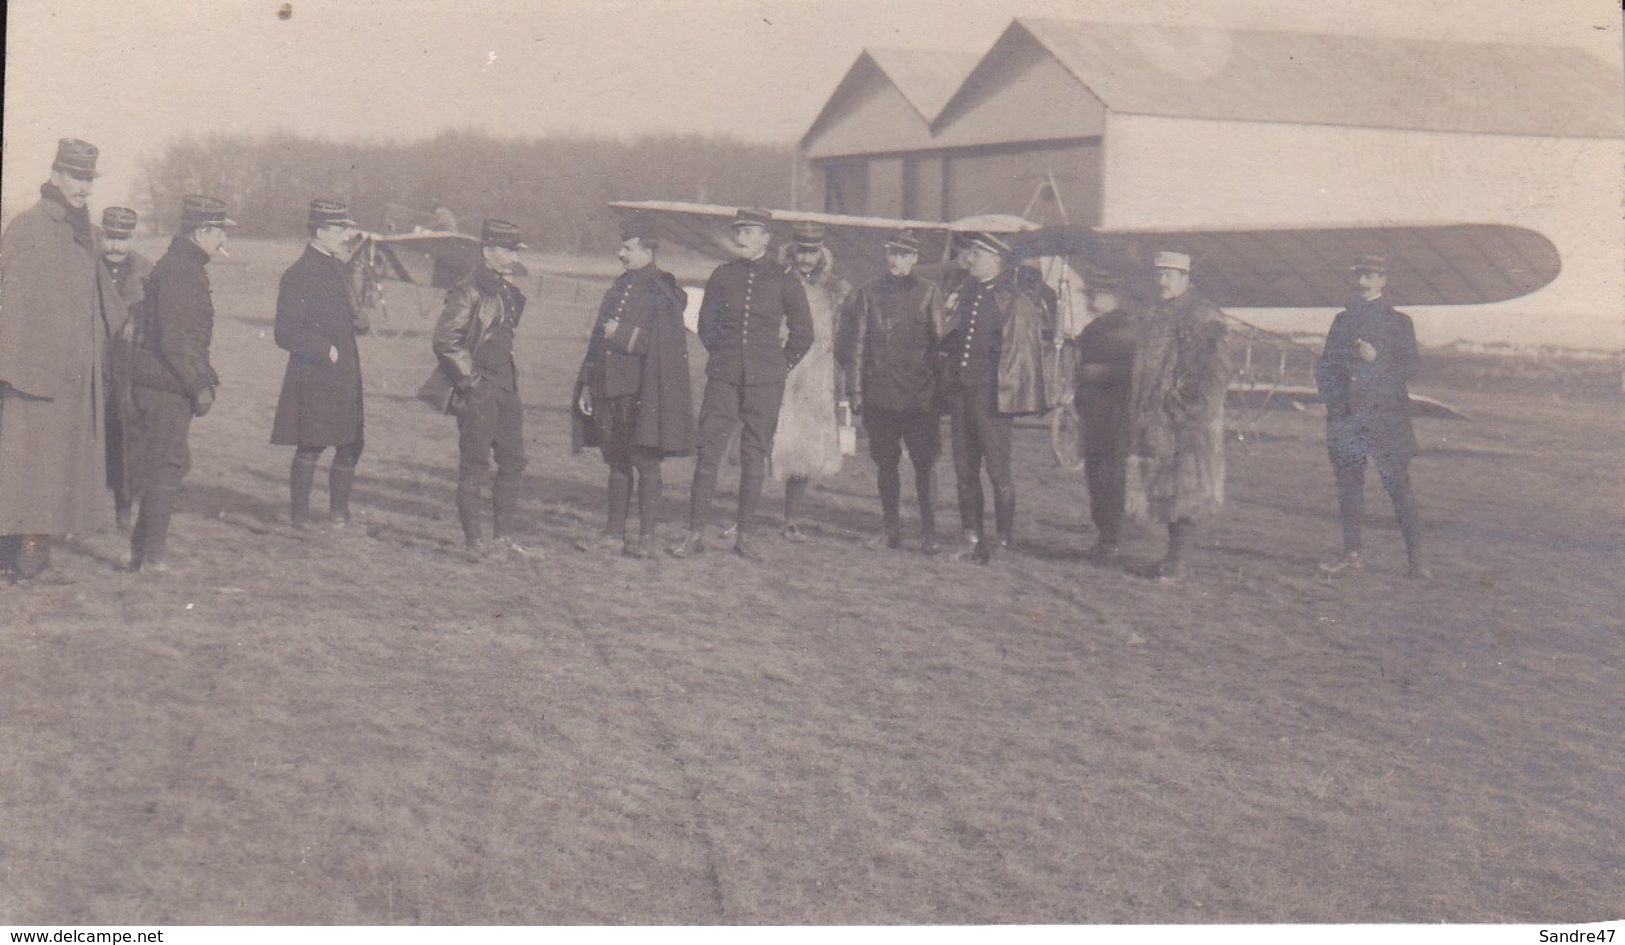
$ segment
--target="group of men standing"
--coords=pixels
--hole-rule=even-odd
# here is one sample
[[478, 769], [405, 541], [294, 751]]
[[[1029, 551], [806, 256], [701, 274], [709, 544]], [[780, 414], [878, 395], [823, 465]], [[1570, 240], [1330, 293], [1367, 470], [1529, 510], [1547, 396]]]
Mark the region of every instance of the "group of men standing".
[[[697, 328], [708, 357], [698, 419], [694, 417], [683, 323], [687, 295], [657, 264], [659, 237], [647, 218], [625, 220], [618, 255], [624, 270], [604, 295], [572, 397], [577, 446], [599, 446], [609, 470], [607, 527], [599, 543], [637, 558], [654, 555], [664, 458], [695, 452], [686, 535], [669, 553], [682, 558], [704, 552], [721, 460], [738, 433], [740, 475], [733, 551], [753, 559], [755, 514], [769, 466], [786, 485], [784, 536], [797, 541], [807, 484], [840, 468], [834, 409], [840, 391], [863, 420], [878, 473], [883, 528], [870, 547], [902, 547], [900, 458], [907, 451], [914, 471], [923, 551], [938, 552], [932, 469], [941, 452], [940, 416], [948, 416], [962, 532], [953, 557], [987, 563], [1013, 546], [1016, 501], [1011, 459], [1013, 421], [1051, 408], [1042, 361], [1053, 334], [1055, 296], [1016, 265], [1012, 250], [997, 233], [963, 233], [947, 286], [919, 276], [920, 239], [905, 228], [884, 243], [886, 274], [855, 290], [836, 274], [821, 226], [800, 223], [779, 255], [770, 254], [770, 212], [746, 208], [731, 222], [737, 258], [716, 268], [706, 285]], [[191, 194], [182, 201], [179, 230], [156, 265], [129, 250], [136, 212], [110, 206], [97, 233], [87, 211], [99, 152], [87, 142], [64, 138], [40, 198], [0, 239], [0, 569], [28, 579], [48, 572], [50, 537], [96, 529], [110, 488], [117, 525], [130, 533], [133, 570], [167, 571], [167, 538], [174, 499], [188, 470], [190, 421], [209, 412], [220, 381], [208, 359], [214, 318], [207, 268], [234, 225], [222, 200]], [[1224, 496], [1224, 396], [1229, 375], [1223, 313], [1191, 288], [1189, 255], [1163, 250], [1154, 259], [1158, 299], [1140, 313], [1119, 272], [1088, 272], [1086, 295], [1093, 319], [1077, 340], [1076, 392], [1099, 562], [1117, 557], [1125, 514], [1164, 523], [1169, 539], [1157, 576], [1180, 577], [1195, 523], [1218, 511]], [[345, 527], [364, 435], [358, 316], [347, 263], [358, 227], [342, 202], [316, 198], [308, 208], [309, 243], [279, 284], [274, 339], [289, 355], [270, 442], [295, 448], [289, 475], [290, 525]], [[476, 559], [498, 551], [530, 556], [513, 534], [526, 457], [514, 337], [527, 300], [515, 281], [523, 242], [517, 225], [489, 218], [481, 229], [481, 264], [449, 290], [432, 338], [438, 368], [419, 394], [457, 417], [460, 456], [456, 503], [466, 545]], [[1325, 571], [1359, 570], [1364, 464], [1372, 458], [1394, 502], [1414, 576], [1426, 577], [1408, 463], [1415, 450], [1406, 385], [1417, 367], [1414, 328], [1385, 301], [1386, 260], [1364, 255], [1353, 265], [1362, 298], [1334, 321], [1316, 377], [1328, 409], [1328, 446], [1338, 488], [1345, 554]], [[329, 515], [314, 517], [309, 504], [320, 457], [330, 447]], [[482, 494], [495, 460], [492, 538], [484, 536]], [[984, 470], [992, 493], [992, 533], [985, 522]], [[628, 524], [635, 481], [639, 515], [635, 536]]]

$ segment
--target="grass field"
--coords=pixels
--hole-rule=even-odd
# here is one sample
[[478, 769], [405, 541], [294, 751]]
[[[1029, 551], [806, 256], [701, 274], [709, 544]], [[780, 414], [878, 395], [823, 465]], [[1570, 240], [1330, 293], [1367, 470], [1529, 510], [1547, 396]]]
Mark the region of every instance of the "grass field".
[[[790, 547], [763, 523], [764, 563], [718, 554], [645, 563], [572, 549], [601, 526], [604, 468], [596, 453], [570, 455], [566, 400], [582, 353], [592, 293], [550, 292], [528, 312], [518, 340], [530, 456], [522, 530], [541, 558], [465, 563], [454, 510], [455, 426], [409, 396], [432, 365], [425, 324], [362, 342], [369, 416], [355, 504], [361, 526], [341, 534], [295, 534], [286, 525], [287, 450], [266, 444], [285, 357], [270, 340], [276, 278], [298, 247], [241, 242], [213, 269], [220, 401], [193, 429], [193, 466], [170, 539], [177, 572], [157, 578], [120, 572], [117, 535], [86, 535], [57, 556], [72, 585], [0, 588], [0, 923], [790, 923], [1592, 921], [1625, 916], [1625, 607], [1625, 410], [1614, 386], [1590, 395], [1421, 384], [1476, 417], [1473, 424], [1422, 421], [1416, 478], [1437, 580], [1409, 583], [1389, 504], [1371, 475], [1365, 576], [1328, 583], [1313, 565], [1338, 549], [1334, 496], [1318, 414], [1275, 413], [1230, 448], [1229, 507], [1200, 537], [1193, 577], [1169, 587], [1080, 561], [1092, 538], [1081, 476], [1055, 468], [1042, 430], [1017, 432], [1020, 555], [987, 568], [861, 546], [879, 524], [872, 463], [862, 456], [813, 492], [814, 540]], [[665, 540], [679, 538], [691, 461], [668, 462]], [[939, 467], [940, 520], [953, 523], [951, 466]], [[1149, 562], [1162, 548], [1153, 534], [1130, 543], [1130, 559]]]

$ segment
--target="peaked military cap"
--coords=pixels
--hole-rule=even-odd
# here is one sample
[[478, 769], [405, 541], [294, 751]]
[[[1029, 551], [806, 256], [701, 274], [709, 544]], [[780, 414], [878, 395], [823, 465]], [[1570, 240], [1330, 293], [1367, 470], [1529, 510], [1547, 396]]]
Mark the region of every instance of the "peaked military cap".
[[622, 220], [620, 228], [620, 237], [623, 242], [635, 238], [649, 239], [658, 237], [652, 218], [645, 214], [632, 214]]
[[1158, 251], [1155, 256], [1153, 262], [1153, 269], [1171, 269], [1184, 271], [1188, 273], [1191, 269], [1191, 259], [1188, 254], [1171, 251]]
[[482, 244], [516, 250], [528, 247], [522, 240], [522, 235], [517, 225], [505, 220], [489, 218], [483, 222], [481, 237]]
[[1356, 257], [1349, 269], [1354, 272], [1373, 272], [1386, 274], [1388, 270], [1388, 264], [1385, 256], [1378, 254], [1361, 254]]
[[226, 228], [238, 226], [236, 222], [227, 217], [227, 204], [222, 200], [209, 196], [190, 194], [183, 197], [182, 203], [181, 224], [182, 229], [192, 229], [200, 227], [217, 227]]
[[733, 227], [750, 226], [760, 226], [766, 228], [770, 223], [772, 218], [769, 211], [755, 208], [743, 208], [737, 211], [736, 216], [732, 223]]
[[904, 228], [897, 231], [885, 242], [885, 249], [894, 250], [918, 254], [920, 247], [920, 243], [916, 234], [912, 230]]
[[104, 232], [109, 238], [126, 238], [132, 235], [138, 222], [138, 214], [133, 209], [117, 206], [111, 206], [104, 209], [101, 218], [101, 225]]
[[100, 176], [96, 168], [99, 151], [95, 145], [79, 139], [64, 138], [59, 140], [56, 155], [51, 168], [83, 178]]
[[323, 198], [316, 198], [309, 203], [307, 222], [309, 226], [338, 226], [355, 227], [359, 225], [350, 217], [348, 205], [340, 201]]
[[965, 234], [965, 246], [969, 248], [980, 248], [1002, 256], [1010, 254], [1012, 250], [1011, 246], [1000, 237], [990, 232], [973, 232]]
[[792, 237], [797, 246], [808, 248], [817, 248], [823, 245], [825, 234], [825, 226], [814, 222], [801, 222], [795, 224], [792, 229]]

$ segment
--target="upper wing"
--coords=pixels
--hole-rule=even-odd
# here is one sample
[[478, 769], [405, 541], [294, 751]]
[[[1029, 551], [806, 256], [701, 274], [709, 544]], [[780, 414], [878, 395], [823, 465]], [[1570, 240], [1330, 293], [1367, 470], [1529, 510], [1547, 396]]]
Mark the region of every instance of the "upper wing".
[[1174, 249], [1191, 253], [1194, 279], [1203, 295], [1222, 306], [1249, 308], [1340, 307], [1348, 303], [1353, 291], [1348, 264], [1359, 253], [1385, 254], [1390, 268], [1387, 294], [1398, 304], [1421, 305], [1481, 304], [1518, 298], [1551, 283], [1562, 268], [1556, 247], [1543, 234], [1516, 226], [1488, 224], [1414, 224], [1300, 228], [1176, 230], [1098, 230], [1064, 225], [1011, 236], [1011, 241], [1023, 255], [1077, 255], [1107, 266], [1145, 271], [1156, 250]]

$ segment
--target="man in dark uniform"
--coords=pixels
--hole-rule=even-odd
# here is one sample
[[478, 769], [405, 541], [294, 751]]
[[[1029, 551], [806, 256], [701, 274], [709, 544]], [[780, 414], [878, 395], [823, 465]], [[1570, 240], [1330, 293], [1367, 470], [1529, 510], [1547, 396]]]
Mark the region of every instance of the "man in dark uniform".
[[130, 338], [137, 320], [144, 317], [147, 282], [153, 268], [153, 262], [129, 248], [139, 215], [132, 209], [114, 206], [104, 209], [101, 219], [101, 258], [130, 316], [125, 331], [109, 337], [107, 357], [107, 482], [114, 495], [117, 528], [123, 534], [129, 534], [131, 527], [131, 497], [126, 457], [130, 389], [129, 382]]
[[940, 420], [936, 405], [936, 345], [946, 317], [941, 287], [914, 274], [919, 258], [919, 240], [911, 230], [903, 229], [885, 242], [886, 274], [860, 288], [849, 311], [849, 334], [842, 360], [847, 366], [847, 392], [853, 411], [862, 415], [871, 455], [878, 468], [878, 483], [883, 515], [883, 546], [894, 549], [901, 546], [900, 503], [900, 462], [905, 445], [913, 468], [921, 521], [921, 545], [926, 554], [937, 553], [934, 512], [934, 465], [941, 452]]
[[1412, 319], [1393, 309], [1383, 294], [1387, 283], [1387, 261], [1382, 255], [1361, 255], [1352, 266], [1361, 297], [1334, 318], [1316, 372], [1317, 385], [1327, 407], [1328, 450], [1338, 490], [1344, 554], [1337, 562], [1321, 566], [1327, 574], [1361, 570], [1361, 525], [1366, 461], [1369, 456], [1392, 500], [1408, 553], [1409, 577], [1423, 580], [1431, 576], [1423, 561], [1420, 537], [1420, 519], [1407, 467], [1417, 447], [1409, 411], [1408, 382], [1417, 374], [1418, 352]]
[[476, 560], [492, 551], [483, 538], [480, 499], [494, 457], [497, 469], [492, 491], [494, 545], [512, 554], [528, 557], [532, 553], [517, 542], [511, 534], [526, 463], [522, 413], [514, 354], [515, 332], [527, 299], [509, 277], [517, 270], [519, 250], [525, 248], [518, 226], [500, 219], [486, 219], [482, 228], [482, 263], [449, 291], [431, 342], [441, 370], [455, 388], [451, 408], [458, 418], [460, 462], [456, 501], [467, 548]]
[[[659, 242], [646, 218], [634, 217], [623, 222], [618, 257], [625, 270], [605, 293], [576, 385], [574, 423], [577, 445], [598, 445], [609, 468], [607, 529], [600, 542], [607, 547], [619, 546], [627, 557], [650, 558], [659, 516], [662, 458], [687, 453], [693, 449], [695, 432], [683, 314], [688, 298], [673, 276], [655, 265]], [[626, 530], [635, 469], [638, 481], [639, 534], [635, 543]], [[597, 543], [583, 541], [577, 546], [591, 551]]]
[[190, 194], [183, 199], [180, 229], [148, 279], [148, 315], [138, 326], [131, 361], [133, 419], [130, 456], [134, 461], [133, 494], [139, 498], [139, 513], [132, 535], [131, 569], [153, 572], [167, 571], [167, 536], [174, 497], [190, 465], [188, 441], [191, 418], [205, 416], [212, 406], [219, 380], [209, 360], [214, 314], [206, 265], [225, 245], [227, 229], [235, 226], [222, 200]]
[[1077, 336], [1077, 364], [1074, 401], [1080, 424], [1091, 515], [1098, 536], [1090, 556], [1101, 563], [1112, 561], [1118, 554], [1124, 505], [1124, 480], [1129, 441], [1129, 401], [1131, 372], [1138, 329], [1134, 313], [1122, 306], [1124, 296], [1121, 277], [1116, 273], [1099, 270], [1087, 273], [1085, 295], [1092, 319]]
[[[742, 424], [736, 554], [756, 558], [748, 538], [761, 491], [767, 457], [773, 443], [787, 372], [809, 351], [814, 340], [812, 318], [800, 280], [767, 251], [771, 238], [768, 228], [771, 217], [765, 210], [741, 209], [732, 224], [739, 258], [719, 266], [708, 280], [698, 318], [698, 335], [708, 352], [707, 379], [698, 422], [698, 450], [692, 486], [688, 535], [671, 553], [682, 558], [703, 551], [702, 531], [710, 515], [720, 460], [734, 429]], [[781, 330], [787, 330], [787, 339], [781, 343]]]
[[1016, 494], [1011, 469], [1011, 437], [1014, 416], [1041, 413], [1048, 408], [1042, 373], [1044, 314], [1036, 301], [1008, 272], [1011, 247], [993, 233], [969, 234], [961, 257], [968, 276], [960, 282], [938, 349], [940, 389], [948, 404], [962, 529], [965, 540], [953, 557], [986, 563], [992, 560], [995, 546], [984, 533], [981, 472], [984, 462], [993, 491], [998, 546], [1008, 550], [1012, 544]]
[[357, 340], [357, 315], [351, 294], [347, 264], [351, 237], [357, 227], [344, 203], [320, 198], [310, 202], [307, 218], [309, 241], [299, 259], [284, 272], [279, 284], [275, 324], [275, 342], [290, 354], [271, 432], [271, 444], [295, 447], [290, 473], [290, 525], [299, 530], [311, 522], [309, 503], [320, 454], [328, 447], [336, 448], [329, 474], [330, 524], [341, 528], [350, 522], [349, 498], [363, 444], [363, 392]]

